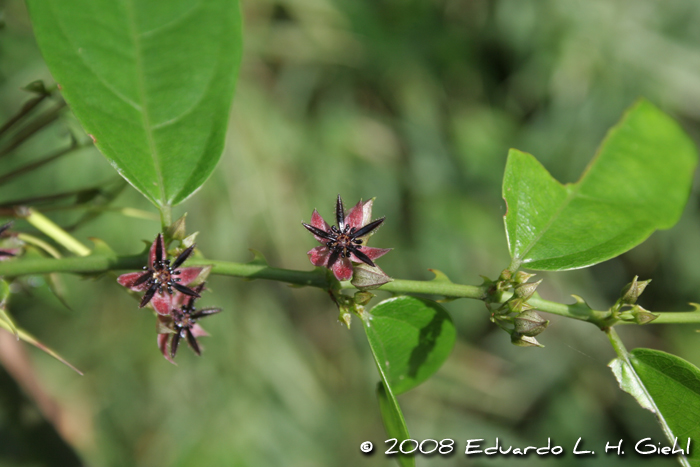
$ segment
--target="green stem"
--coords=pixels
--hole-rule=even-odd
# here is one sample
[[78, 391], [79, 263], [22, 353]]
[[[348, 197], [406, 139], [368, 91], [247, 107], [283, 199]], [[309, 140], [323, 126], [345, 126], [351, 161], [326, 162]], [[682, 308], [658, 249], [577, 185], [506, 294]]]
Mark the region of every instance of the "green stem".
[[48, 236], [71, 252], [80, 256], [85, 256], [89, 255], [91, 250], [77, 240], [60, 227], [37, 211], [29, 209], [29, 213], [26, 217], [27, 221], [43, 233]]
[[20, 233], [17, 234], [17, 238], [25, 242], [25, 243], [32, 244], [40, 248], [48, 253], [55, 258], [61, 258], [61, 253], [51, 245], [44, 241], [28, 234]]
[[630, 364], [629, 359], [629, 354], [627, 350], [619, 336], [615, 330], [611, 327], [604, 330], [611, 343], [615, 351], [619, 358], [623, 359], [626, 363]]
[[[93, 254], [89, 256], [56, 259], [48, 258], [23, 258], [0, 262], [0, 276], [14, 277], [23, 275], [57, 273], [100, 273], [112, 270], [137, 270], [147, 263], [146, 254], [129, 256]], [[253, 279], [262, 279], [283, 282], [295, 285], [306, 286], [328, 289], [330, 285], [324, 270], [316, 269], [309, 271], [302, 271], [270, 267], [263, 264], [241, 263], [193, 258], [187, 262], [186, 266], [212, 266], [211, 274]], [[382, 286], [378, 290], [394, 293], [420, 294], [450, 298], [466, 298], [483, 300], [487, 295], [487, 287], [458, 284], [442, 281], [421, 281], [397, 279]], [[579, 303], [565, 304], [534, 297], [528, 301], [537, 310], [573, 319], [590, 322], [600, 327], [608, 317], [609, 311], [593, 310]], [[700, 323], [700, 310], [690, 312], [660, 312], [659, 317], [649, 324]], [[342, 282], [342, 289], [356, 289], [348, 282]], [[510, 298], [509, 294], [504, 294], [503, 301]], [[628, 324], [623, 321], [615, 324]], [[84, 248], [89, 252], [84, 245], [80, 244]]]
[[25, 103], [18, 113], [13, 116], [4, 124], [0, 128], [0, 136], [24, 118], [37, 106], [48, 96], [46, 93], [42, 95], [38, 96], [31, 99]]
[[159, 207], [161, 216], [161, 220], [162, 232], [165, 233], [168, 229], [172, 223], [172, 207], [170, 204], [166, 204]]
[[0, 185], [10, 181], [19, 176], [32, 171], [52, 162], [57, 159], [76, 150], [81, 149], [86, 146], [82, 146], [73, 144], [69, 147], [58, 151], [44, 158], [17, 169], [1, 176], [0, 177]]
[[35, 134], [58, 119], [62, 110], [66, 106], [65, 102], [61, 102], [35, 119], [19, 130], [6, 146], [0, 149], [0, 157], [5, 157]]
[[[671, 324], [694, 323], [700, 323], [700, 311], [696, 310], [692, 311], [681, 312], [669, 311], [667, 312], [663, 311], [654, 313], [659, 315], [656, 319], [647, 324]], [[620, 321], [615, 324], [637, 324], [633, 322]]]
[[[411, 293], [433, 295], [441, 295], [451, 298], [461, 298], [484, 299], [486, 296], [487, 288], [439, 281], [421, 281], [396, 279], [378, 288], [382, 290], [395, 293]], [[353, 289], [356, 288], [348, 282], [343, 283], [343, 289]]]

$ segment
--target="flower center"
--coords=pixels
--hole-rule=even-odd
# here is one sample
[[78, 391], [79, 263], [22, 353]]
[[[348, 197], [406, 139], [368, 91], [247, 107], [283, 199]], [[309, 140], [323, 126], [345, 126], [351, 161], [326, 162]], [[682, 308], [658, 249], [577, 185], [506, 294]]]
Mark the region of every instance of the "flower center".
[[191, 316], [188, 312], [183, 311], [178, 313], [173, 313], [173, 317], [175, 326], [179, 328], [189, 328], [193, 327], [196, 322]]
[[152, 275], [148, 283], [157, 285], [160, 293], [163, 293], [164, 288], [167, 288], [168, 293], [172, 294], [172, 287], [175, 282], [179, 282], [181, 280], [172, 276], [180, 275], [180, 271], [174, 270], [170, 265], [170, 260], [164, 260], [166, 261], [155, 262], [153, 266]]
[[326, 246], [333, 251], [340, 251], [342, 257], [345, 258], [349, 256], [350, 252], [354, 249], [360, 249], [361, 247], [362, 240], [358, 239], [355, 239], [355, 234], [356, 228], [347, 226], [341, 231], [335, 226], [331, 226], [330, 241], [326, 243]]

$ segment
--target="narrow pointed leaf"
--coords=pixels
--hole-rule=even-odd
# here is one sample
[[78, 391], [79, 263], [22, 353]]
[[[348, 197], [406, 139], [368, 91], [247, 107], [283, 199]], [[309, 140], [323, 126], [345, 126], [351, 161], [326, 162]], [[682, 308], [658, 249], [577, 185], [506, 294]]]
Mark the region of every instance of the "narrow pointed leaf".
[[38, 348], [70, 368], [74, 371], [82, 376], [82, 372], [66, 360], [56, 352], [38, 340], [32, 335], [20, 328], [15, 328], [9, 323], [3, 319], [0, 319], [0, 326], [8, 331], [13, 332], [13, 329], [16, 329], [18, 335], [20, 339]]
[[241, 54], [241, 24], [238, 0], [211, 0], [196, 2], [184, 0], [28, 0], [28, 4], [37, 41], [52, 74], [60, 86], [63, 96], [100, 151], [107, 157], [121, 175], [157, 205], [174, 205], [184, 200], [202, 185], [213, 169], [222, 152], [226, 126]]
[[689, 437], [691, 441], [690, 455], [678, 458], [684, 466], [700, 467], [700, 451], [696, 448], [700, 440], [700, 424], [697, 419], [700, 412], [700, 369], [679, 357], [657, 350], [638, 348], [630, 352], [629, 364], [619, 359], [614, 360], [610, 365], [623, 390], [633, 395], [642, 406], [656, 414], [669, 441], [667, 445], [673, 445], [675, 438], [678, 438], [677, 446], [685, 449]]
[[[378, 383], [377, 394], [380, 410], [385, 429], [389, 438], [396, 438], [398, 441], [397, 446], [399, 446], [403, 440], [410, 439], [409, 433], [399, 405], [394, 395], [390, 390], [384, 380]], [[401, 467], [415, 467], [415, 459], [413, 455], [406, 455], [401, 453], [395, 454], [397, 461]]]
[[505, 224], [509, 247], [513, 262], [510, 269], [514, 270], [522, 265], [530, 269], [549, 270], [564, 270], [589, 266], [619, 255], [639, 244], [656, 230], [669, 228], [677, 222], [688, 198], [694, 170], [697, 163], [697, 153], [694, 144], [675, 121], [647, 101], [640, 99], [608, 134], [590, 165], [577, 183], [563, 185], [556, 181], [532, 155], [515, 150], [510, 151], [503, 181], [503, 196], [507, 204]]

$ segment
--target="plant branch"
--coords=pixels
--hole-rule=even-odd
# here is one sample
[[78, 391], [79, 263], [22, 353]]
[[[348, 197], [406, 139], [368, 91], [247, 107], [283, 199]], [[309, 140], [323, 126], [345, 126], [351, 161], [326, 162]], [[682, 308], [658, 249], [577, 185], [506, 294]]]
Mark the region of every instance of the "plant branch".
[[66, 105], [64, 101], [63, 101], [35, 119], [19, 130], [6, 146], [0, 149], [0, 157], [3, 157], [9, 154], [36, 133], [44, 128], [58, 119], [62, 110]]
[[74, 254], [81, 256], [86, 256], [90, 254], [91, 250], [81, 243], [52, 221], [36, 210], [28, 209], [27, 221], [43, 233], [48, 236]]
[[[0, 277], [12, 277], [35, 274], [62, 273], [93, 274], [116, 270], [137, 270], [147, 263], [146, 254], [122, 256], [99, 253], [81, 257], [70, 257], [58, 259], [46, 258], [21, 258], [0, 262]], [[290, 284], [328, 289], [330, 285], [324, 270], [320, 269], [304, 271], [276, 268], [257, 263], [241, 263], [193, 258], [187, 262], [187, 266], [212, 266], [211, 274], [238, 277], [248, 279], [262, 279], [283, 282]], [[439, 280], [422, 281], [397, 279], [378, 288], [377, 290], [394, 293], [431, 295], [454, 299], [461, 298], [484, 300], [488, 292], [487, 287], [458, 284]], [[537, 310], [573, 319], [590, 322], [598, 326], [609, 317], [609, 310], [593, 310], [581, 302], [566, 304], [533, 297], [528, 302]], [[659, 312], [659, 317], [650, 324], [700, 323], [700, 310], [687, 312]], [[355, 290], [350, 282], [342, 282], [341, 287], [346, 290]], [[504, 302], [510, 298], [510, 294], [504, 294], [503, 298]], [[622, 320], [614, 324], [628, 324]]]
[[25, 103], [21, 109], [4, 124], [0, 128], [0, 135], [4, 134], [8, 130], [17, 123], [24, 118], [49, 95], [47, 94], [43, 94], [38, 96], [31, 99]]
[[5, 183], [19, 176], [39, 168], [54, 161], [67, 154], [85, 147], [77, 144], [72, 144], [72, 145], [64, 149], [58, 151], [44, 158], [17, 169], [1, 176], [0, 177], [0, 185]]

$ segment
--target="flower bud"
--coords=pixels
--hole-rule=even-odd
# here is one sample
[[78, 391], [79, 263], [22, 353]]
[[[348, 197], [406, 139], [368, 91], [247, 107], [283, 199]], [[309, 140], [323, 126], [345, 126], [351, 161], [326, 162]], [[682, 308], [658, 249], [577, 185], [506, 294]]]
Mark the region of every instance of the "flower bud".
[[354, 273], [351, 282], [352, 285], [362, 290], [368, 290], [375, 289], [393, 280], [392, 278], [387, 275], [377, 266], [372, 267], [363, 263], [360, 263], [353, 266]]
[[523, 312], [514, 318], [514, 324], [516, 333], [529, 337], [533, 337], [539, 334], [545, 330], [549, 324], [549, 320], [546, 320], [533, 310], [529, 310]]
[[650, 280], [642, 281], [638, 281], [638, 276], [635, 276], [632, 282], [628, 284], [623, 288], [621, 292], [621, 296], [620, 300], [622, 304], [634, 305], [639, 297], [645, 289], [647, 285], [652, 281]]
[[181, 245], [184, 248], [188, 248], [196, 243], [195, 242], [197, 236], [199, 232], [194, 232], [194, 233], [186, 237], [182, 240]]
[[509, 282], [512, 278], [512, 274], [510, 270], [506, 269], [504, 269], [501, 273], [498, 279], [498, 281], [504, 281]]
[[350, 329], [351, 325], [351, 323], [352, 313], [349, 312], [347, 308], [341, 306], [339, 316], [339, 321], [344, 324], [345, 324], [348, 329]]
[[166, 238], [182, 241], [186, 236], [186, 218], [187, 214], [186, 213], [174, 222], [167, 228], [166, 233]]
[[359, 291], [354, 294], [354, 300], [355, 304], [363, 306], [367, 305], [371, 300], [371, 299], [375, 297], [375, 294], [365, 291]]
[[522, 298], [514, 298], [505, 303], [509, 311], [515, 313], [520, 313], [534, 308], [529, 304]]
[[633, 307], [632, 314], [634, 318], [634, 322], [641, 325], [646, 324], [656, 319], [659, 316], [644, 309], [640, 306], [637, 305]]
[[515, 275], [514, 279], [513, 280], [514, 284], [521, 284], [526, 282], [531, 278], [535, 276], [537, 274], [531, 273], [527, 273], [523, 271], [518, 271]]
[[517, 346], [524, 347], [545, 347], [537, 341], [534, 337], [524, 336], [514, 331], [511, 335], [511, 343]]
[[535, 292], [537, 288], [543, 280], [541, 280], [533, 283], [526, 282], [516, 286], [514, 289], [514, 294], [515, 296], [524, 300], [528, 300]]

